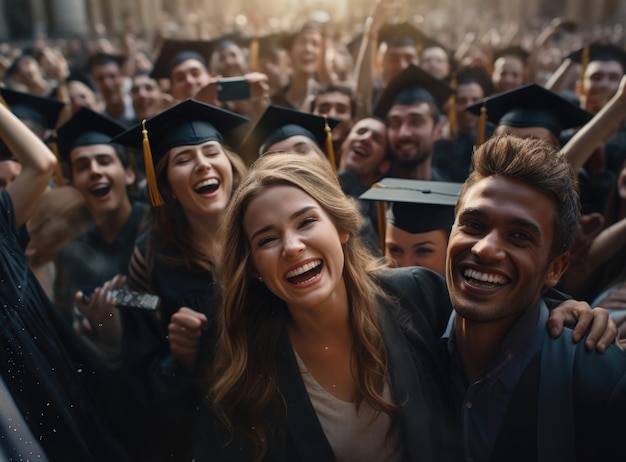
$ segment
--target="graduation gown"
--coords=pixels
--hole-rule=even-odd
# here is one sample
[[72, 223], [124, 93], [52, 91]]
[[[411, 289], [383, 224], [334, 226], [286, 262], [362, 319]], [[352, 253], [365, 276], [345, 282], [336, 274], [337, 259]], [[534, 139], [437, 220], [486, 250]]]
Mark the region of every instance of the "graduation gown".
[[[393, 299], [381, 302], [381, 327], [386, 347], [390, 374], [390, 384], [396, 404], [400, 405], [401, 421], [400, 435], [405, 461], [442, 461], [448, 458], [447, 449], [448, 443], [446, 418], [436, 384], [443, 372], [437, 350], [429, 347], [437, 340], [436, 332], [443, 332], [451, 308], [444, 280], [437, 274], [424, 268], [401, 268], [382, 271], [380, 282]], [[276, 351], [276, 360], [280, 389], [287, 407], [287, 420], [275, 429], [274, 438], [270, 445], [266, 461], [334, 461], [334, 455], [322, 429], [303, 382], [285, 327], [282, 332]], [[194, 432], [194, 459], [198, 461], [220, 460], [225, 461], [246, 461], [251, 459], [244, 443], [236, 440], [224, 448], [219, 442], [228, 437], [220, 428], [213, 417], [204, 411], [199, 414]]]
[[[112, 383], [105, 370], [98, 365], [46, 295], [29, 268], [26, 258], [20, 245], [13, 207], [9, 194], [4, 190], [0, 194], [0, 302], [0, 373], [13, 402], [28, 425], [30, 431], [50, 460], [77, 461], [121, 461], [129, 460], [112, 433], [99, 405], [107, 406], [112, 395], [101, 394], [106, 390], [113, 394], [115, 389], [107, 387]], [[27, 460], [31, 455], [22, 453], [21, 458]]]

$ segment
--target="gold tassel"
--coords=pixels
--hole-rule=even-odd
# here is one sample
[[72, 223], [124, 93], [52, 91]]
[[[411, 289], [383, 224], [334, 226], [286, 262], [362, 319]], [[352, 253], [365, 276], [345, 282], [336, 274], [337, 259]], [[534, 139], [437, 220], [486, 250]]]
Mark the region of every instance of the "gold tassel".
[[484, 98], [480, 113], [477, 131], [476, 141], [475, 146], [477, 147], [481, 145], [485, 140], [485, 136], [487, 116], [487, 109], [486, 105], [488, 98]]
[[55, 168], [55, 183], [57, 187], [65, 185], [64, 179], [62, 171], [61, 160], [59, 154], [57, 139], [57, 134], [55, 129], [52, 134], [51, 140], [49, 144], [51, 150], [55, 156], [57, 161]]
[[326, 133], [326, 147], [327, 155], [332, 166], [334, 172], [337, 173], [337, 168], [334, 151], [332, 136], [332, 131], [328, 123], [328, 119], [326, 115], [324, 115], [324, 119], [325, 123], [324, 129]]
[[250, 71], [258, 71], [259, 69], [258, 56], [259, 58], [259, 42], [258, 38], [254, 38], [250, 44], [249, 49], [249, 67]]
[[584, 84], [584, 78], [589, 61], [589, 56], [590, 48], [588, 44], [583, 47], [581, 55], [581, 63], [580, 86], [580, 92], [582, 96], [585, 96]]
[[152, 155], [146, 127], [146, 121], [145, 118], [142, 122], [143, 148], [144, 160], [149, 195], [152, 206], [156, 207], [164, 205], [164, 202], [158, 190]]
[[449, 137], [451, 140], [454, 139], [459, 129], [458, 122], [456, 114], [456, 90], [457, 86], [456, 73], [452, 73], [450, 84], [450, 86], [454, 91], [450, 97], [448, 102], [449, 106], [448, 113]]
[[10, 109], [9, 105], [3, 97], [1, 93], [0, 94], [0, 104], [2, 105], [8, 109]]

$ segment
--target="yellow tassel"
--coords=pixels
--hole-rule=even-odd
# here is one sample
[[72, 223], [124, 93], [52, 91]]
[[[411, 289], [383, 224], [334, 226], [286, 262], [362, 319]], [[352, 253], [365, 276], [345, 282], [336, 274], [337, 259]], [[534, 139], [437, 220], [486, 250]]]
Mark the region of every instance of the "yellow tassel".
[[143, 148], [144, 160], [149, 195], [152, 206], [156, 207], [161, 206], [165, 203], [164, 202], [158, 190], [150, 145], [148, 137], [148, 133], [145, 125], [146, 121], [145, 118], [142, 122]]
[[250, 44], [249, 49], [249, 67], [250, 71], [258, 71], [259, 69], [258, 59], [259, 53], [259, 40], [255, 37]]
[[585, 92], [583, 82], [584, 84], [584, 78], [589, 61], [589, 56], [590, 48], [588, 44], [583, 47], [581, 55], [581, 63], [580, 86], [580, 92], [582, 96], [585, 96]]
[[57, 160], [55, 168], [55, 183], [57, 187], [65, 185], [64, 178], [62, 173], [61, 160], [59, 154], [57, 139], [57, 134], [55, 129], [52, 134], [52, 140], [49, 144], [51, 150], [55, 156]]
[[0, 104], [7, 108], [7, 109], [11, 109], [10, 108], [8, 104], [1, 94], [0, 92]]
[[332, 136], [332, 131], [328, 123], [328, 119], [326, 115], [324, 115], [324, 119], [325, 123], [324, 129], [326, 133], [326, 147], [327, 155], [332, 166], [334, 172], [337, 173], [337, 168], [334, 151]]
[[458, 124], [456, 113], [456, 92], [457, 84], [456, 75], [457, 74], [453, 73], [451, 78], [450, 87], [455, 91], [450, 97], [448, 102], [449, 106], [448, 113], [448, 120], [450, 135], [450, 139], [454, 139], [459, 129]]
[[488, 98], [484, 98], [480, 113], [477, 131], [476, 143], [475, 144], [476, 148], [477, 147], [484, 143], [485, 137], [486, 126], [487, 116], [487, 109], [486, 105]]

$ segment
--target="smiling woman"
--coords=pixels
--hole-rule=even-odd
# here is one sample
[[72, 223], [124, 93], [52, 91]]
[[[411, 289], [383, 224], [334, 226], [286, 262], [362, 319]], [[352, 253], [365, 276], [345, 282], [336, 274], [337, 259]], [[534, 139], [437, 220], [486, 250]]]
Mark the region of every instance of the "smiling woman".
[[[418, 336], [437, 342], [431, 331], [442, 329], [444, 320], [439, 315], [450, 311], [442, 279], [435, 274], [407, 269], [388, 274], [366, 249], [359, 238], [360, 214], [343, 193], [328, 162], [285, 153], [259, 158], [232, 198], [224, 217], [223, 252], [230, 257], [222, 262], [219, 277], [223, 305], [218, 318], [218, 339], [208, 380], [208, 401], [212, 403], [214, 414], [233, 434], [211, 432], [219, 427], [208, 413], [194, 434], [203, 436], [194, 443], [196, 460], [259, 460], [269, 454], [268, 460], [405, 460], [413, 460], [420, 455], [440, 453], [446, 445], [437, 398], [422, 374], [437, 372], [426, 356], [416, 365], [411, 358], [417, 357], [421, 342], [409, 340], [419, 327], [425, 331]], [[398, 304], [396, 299], [405, 296], [412, 301], [411, 307]]]
[[[137, 446], [142, 458], [153, 460], [165, 460], [166, 455], [175, 454], [177, 460], [188, 460], [190, 413], [195, 404], [192, 380], [200, 340], [208, 326], [214, 306], [214, 268], [219, 256], [217, 233], [223, 212], [245, 171], [242, 161], [226, 149], [227, 132], [248, 120], [230, 112], [189, 99], [145, 121], [145, 134], [141, 123], [115, 138], [118, 143], [137, 149], [144, 147], [147, 170], [154, 164], [154, 177], [147, 176], [151, 199], [163, 199], [153, 201], [150, 227], [137, 239], [129, 268], [130, 288], [160, 296], [161, 301], [158, 312], [123, 312], [124, 335], [122, 354], [125, 368], [139, 404]], [[145, 390], [156, 390], [148, 395]]]

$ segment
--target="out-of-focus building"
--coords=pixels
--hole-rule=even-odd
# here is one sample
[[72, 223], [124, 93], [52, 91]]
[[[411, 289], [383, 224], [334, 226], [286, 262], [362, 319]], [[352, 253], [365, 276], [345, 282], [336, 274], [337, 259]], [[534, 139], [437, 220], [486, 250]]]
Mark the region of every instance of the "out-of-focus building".
[[[190, 13], [194, 13], [197, 23], [206, 28], [234, 24], [235, 17], [240, 14], [246, 16], [251, 23], [259, 23], [268, 15], [282, 16], [298, 11], [320, 9], [328, 12], [333, 21], [363, 20], [373, 0], [108, 0], [0, 0], [0, 40], [29, 39], [42, 34], [51, 37], [86, 36], [103, 29], [113, 35], [129, 30], [138, 35], [152, 38], [162, 24], [164, 16], [179, 24], [189, 23]], [[500, 0], [404, 0], [400, 3], [406, 13], [427, 11], [437, 9], [444, 12], [449, 12], [450, 24], [455, 24], [455, 18], [462, 18], [463, 12], [472, 11], [487, 13], [490, 19], [529, 21], [534, 18], [567, 17], [584, 27], [597, 24], [626, 24], [626, 0]]]

